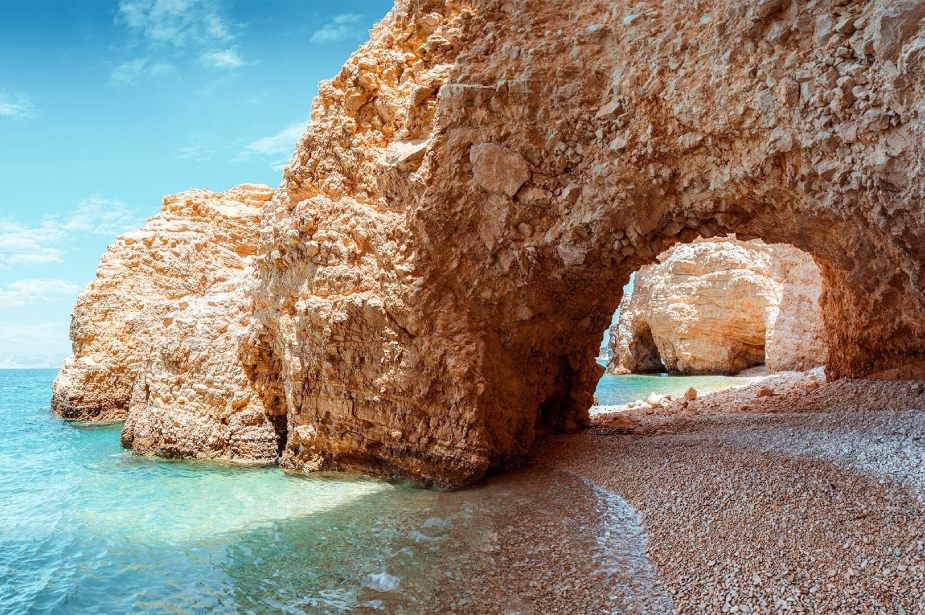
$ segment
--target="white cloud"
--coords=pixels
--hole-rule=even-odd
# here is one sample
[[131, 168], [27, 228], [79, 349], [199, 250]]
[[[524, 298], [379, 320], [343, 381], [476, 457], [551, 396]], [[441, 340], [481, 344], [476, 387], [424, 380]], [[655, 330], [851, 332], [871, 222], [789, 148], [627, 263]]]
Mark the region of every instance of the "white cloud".
[[79, 289], [77, 285], [61, 279], [48, 279], [36, 278], [14, 281], [0, 288], [0, 307], [22, 306], [30, 303], [51, 301], [76, 295]]
[[62, 253], [57, 246], [63, 234], [58, 226], [44, 220], [40, 226], [30, 227], [13, 222], [0, 220], [0, 268], [5, 265], [47, 263], [52, 262], [60, 262]]
[[262, 155], [271, 155], [288, 154], [293, 152], [297, 142], [304, 132], [307, 122], [303, 121], [299, 121], [288, 126], [275, 134], [255, 140], [246, 145], [245, 149], [251, 153]]
[[0, 119], [11, 119], [15, 120], [28, 119], [35, 117], [35, 108], [30, 98], [24, 94], [19, 92], [12, 93], [0, 92]]
[[111, 73], [112, 81], [125, 84], [131, 83], [143, 76], [155, 76], [164, 74], [174, 69], [173, 62], [196, 61], [206, 67], [226, 70], [240, 67], [247, 64], [235, 47], [230, 46], [236, 37], [235, 27], [222, 12], [222, 3], [212, 0], [121, 0], [115, 18], [116, 23], [126, 28], [135, 39], [127, 48], [141, 48], [145, 50], [144, 56], [118, 63]]
[[110, 73], [110, 77], [111, 81], [123, 84], [129, 84], [134, 82], [143, 75], [160, 76], [168, 73], [173, 70], [173, 66], [165, 62], [153, 62], [146, 56], [121, 63], [114, 67]]
[[281, 171], [285, 165], [289, 156], [294, 152], [296, 144], [301, 137], [308, 121], [297, 121], [284, 128], [275, 134], [257, 139], [247, 144], [244, 149], [234, 158], [233, 162], [249, 160], [255, 157], [273, 157], [271, 168], [275, 171]]
[[335, 15], [330, 21], [314, 32], [310, 38], [310, 42], [318, 44], [322, 44], [338, 42], [346, 40], [350, 38], [358, 38], [362, 36], [364, 31], [356, 25], [365, 19], [362, 15], [351, 13]]
[[65, 216], [47, 216], [37, 225], [27, 225], [9, 220], [0, 220], [0, 266], [61, 262], [70, 236], [78, 234], [106, 236], [113, 236], [139, 225], [142, 217], [120, 201], [93, 196], [81, 201], [71, 213]]
[[129, 30], [138, 34], [154, 45], [167, 45], [175, 47], [195, 46], [230, 40], [232, 36], [232, 28], [221, 13], [219, 3], [208, 0], [121, 0], [117, 14], [117, 21], [123, 23]]
[[200, 58], [201, 63], [208, 68], [227, 69], [237, 68], [246, 64], [235, 49], [225, 49], [216, 51], [206, 52]]
[[19, 368], [57, 368], [70, 353], [68, 324], [64, 322], [30, 323], [16, 323], [0, 322], [0, 369]]
[[134, 82], [143, 72], [144, 68], [149, 64], [149, 58], [144, 57], [122, 63], [116, 66], [110, 73], [110, 79], [113, 81], [126, 84]]
[[81, 201], [74, 212], [63, 222], [62, 227], [65, 231], [87, 233], [95, 235], [116, 235], [137, 226], [141, 220], [137, 211], [131, 209], [119, 200], [102, 198], [98, 196], [92, 196]]

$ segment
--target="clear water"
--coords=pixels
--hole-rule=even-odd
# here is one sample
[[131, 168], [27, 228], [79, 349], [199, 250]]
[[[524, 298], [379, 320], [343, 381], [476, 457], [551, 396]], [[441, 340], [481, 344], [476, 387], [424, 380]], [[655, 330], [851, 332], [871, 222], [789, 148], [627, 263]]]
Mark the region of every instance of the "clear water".
[[668, 394], [674, 397], [682, 395], [691, 387], [695, 388], [700, 395], [754, 382], [756, 378], [728, 376], [670, 376], [666, 374], [648, 375], [615, 375], [605, 374], [599, 382], [595, 393], [599, 406], [607, 406], [622, 405], [633, 401], [646, 399], [651, 393]]
[[53, 370], [0, 370], [0, 613], [188, 613], [192, 612], [301, 613], [543, 612], [544, 604], [562, 593], [556, 582], [565, 578], [594, 596], [593, 606], [576, 607], [575, 612], [662, 612], [668, 603], [644, 555], [644, 535], [637, 515], [619, 498], [562, 471], [534, 469], [499, 477], [476, 488], [449, 493], [343, 475], [301, 477], [287, 474], [274, 467], [242, 468], [211, 462], [181, 462], [139, 458], [119, 449], [119, 426], [79, 426], [56, 419], [48, 409]]

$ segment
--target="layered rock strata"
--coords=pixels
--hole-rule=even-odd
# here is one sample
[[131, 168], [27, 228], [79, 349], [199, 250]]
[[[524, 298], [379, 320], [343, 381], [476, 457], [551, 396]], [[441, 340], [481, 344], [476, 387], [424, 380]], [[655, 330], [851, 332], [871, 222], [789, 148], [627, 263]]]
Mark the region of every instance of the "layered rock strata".
[[921, 3], [896, 0], [857, 2], [579, 2], [575, 0], [400, 0], [334, 79], [321, 85], [308, 129], [284, 171], [283, 182], [264, 211], [254, 275], [254, 321], [241, 341], [245, 367], [269, 414], [287, 416], [284, 465], [304, 469], [356, 469], [382, 474], [405, 474], [456, 486], [521, 461], [538, 435], [547, 429], [569, 430], [585, 424], [601, 368], [595, 361], [600, 338], [621, 297], [613, 290], [674, 243], [727, 234], [792, 245], [813, 255], [823, 275], [822, 307], [829, 377], [912, 373], [925, 357], [925, 218], [923, 207], [925, 52]]
[[621, 300], [619, 321], [611, 327], [609, 372], [618, 374], [662, 372], [689, 374], [733, 374], [752, 366], [766, 364], [771, 371], [810, 369], [825, 363], [825, 346], [821, 337], [822, 325], [818, 302], [821, 290], [819, 270], [809, 256], [790, 246], [765, 244], [759, 241], [743, 242], [730, 239], [703, 241], [678, 245], [659, 257], [659, 263], [642, 268], [636, 275], [634, 289]]
[[267, 186], [245, 185], [221, 193], [193, 190], [165, 198], [161, 213], [151, 218], [143, 229], [120, 236], [102, 258], [96, 278], [79, 298], [73, 314], [71, 333], [75, 352], [55, 379], [52, 406], [61, 416], [74, 419], [126, 419], [122, 443], [138, 452], [171, 457], [197, 457], [271, 461], [278, 456], [278, 434], [272, 419], [264, 411], [262, 397], [253, 387], [240, 358], [240, 346], [252, 318], [252, 304], [248, 291], [258, 238], [260, 213], [274, 193]]

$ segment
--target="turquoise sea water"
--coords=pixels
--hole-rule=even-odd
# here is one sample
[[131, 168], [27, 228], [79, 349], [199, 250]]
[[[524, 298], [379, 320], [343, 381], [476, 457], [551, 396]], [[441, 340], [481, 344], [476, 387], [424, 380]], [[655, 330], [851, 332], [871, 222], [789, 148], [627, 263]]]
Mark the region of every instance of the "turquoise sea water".
[[699, 395], [753, 382], [755, 378], [728, 376], [670, 376], [666, 374], [648, 375], [624, 375], [618, 376], [606, 374], [599, 381], [596, 391], [597, 403], [602, 406], [622, 405], [636, 400], [645, 399], [652, 393], [667, 394], [676, 397], [682, 395], [691, 387], [695, 388]]
[[[520, 473], [493, 479], [479, 488], [447, 493], [346, 475], [293, 476], [274, 467], [245, 468], [210, 462], [181, 462], [139, 458], [119, 448], [119, 426], [80, 426], [59, 420], [47, 409], [54, 370], [0, 370], [0, 613], [168, 613], [245, 612], [250, 613], [431, 612], [437, 595], [448, 604], [477, 605], [484, 599], [496, 609], [518, 610], [526, 601], [518, 584], [531, 569], [499, 563], [480, 579], [477, 563], [502, 561], [505, 535], [513, 542], [537, 540], [530, 548], [541, 557], [545, 548], [566, 577], [569, 564], [561, 554], [571, 548], [599, 568], [593, 577], [606, 611], [620, 611], [634, 596], [655, 596], [640, 573], [639, 530], [630, 511], [620, 510], [619, 499], [573, 477]], [[601, 397], [611, 403], [666, 379], [603, 381]], [[527, 537], [512, 534], [515, 526], [560, 528]], [[600, 517], [625, 521], [593, 523], [573, 520]], [[567, 503], [566, 513], [548, 503]]]

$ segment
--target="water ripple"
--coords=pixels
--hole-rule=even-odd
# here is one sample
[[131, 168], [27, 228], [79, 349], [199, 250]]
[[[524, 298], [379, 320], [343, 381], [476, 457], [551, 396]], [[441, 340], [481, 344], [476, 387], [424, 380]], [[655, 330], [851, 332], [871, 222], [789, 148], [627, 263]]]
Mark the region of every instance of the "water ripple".
[[119, 449], [119, 425], [87, 426], [58, 421], [47, 409], [53, 370], [0, 370], [0, 599], [0, 614], [134, 612], [420, 613], [434, 610], [472, 612], [472, 604], [517, 610], [537, 599], [534, 571], [515, 560], [521, 550], [550, 563], [559, 579], [574, 575], [583, 561], [588, 563], [588, 577], [576, 580], [608, 599], [613, 611], [635, 595], [656, 589], [638, 522], [609, 499], [573, 477], [526, 474], [503, 477], [477, 489], [448, 493], [342, 475], [306, 477], [288, 475], [273, 467], [242, 468], [214, 462], [179, 462], [138, 458]]

